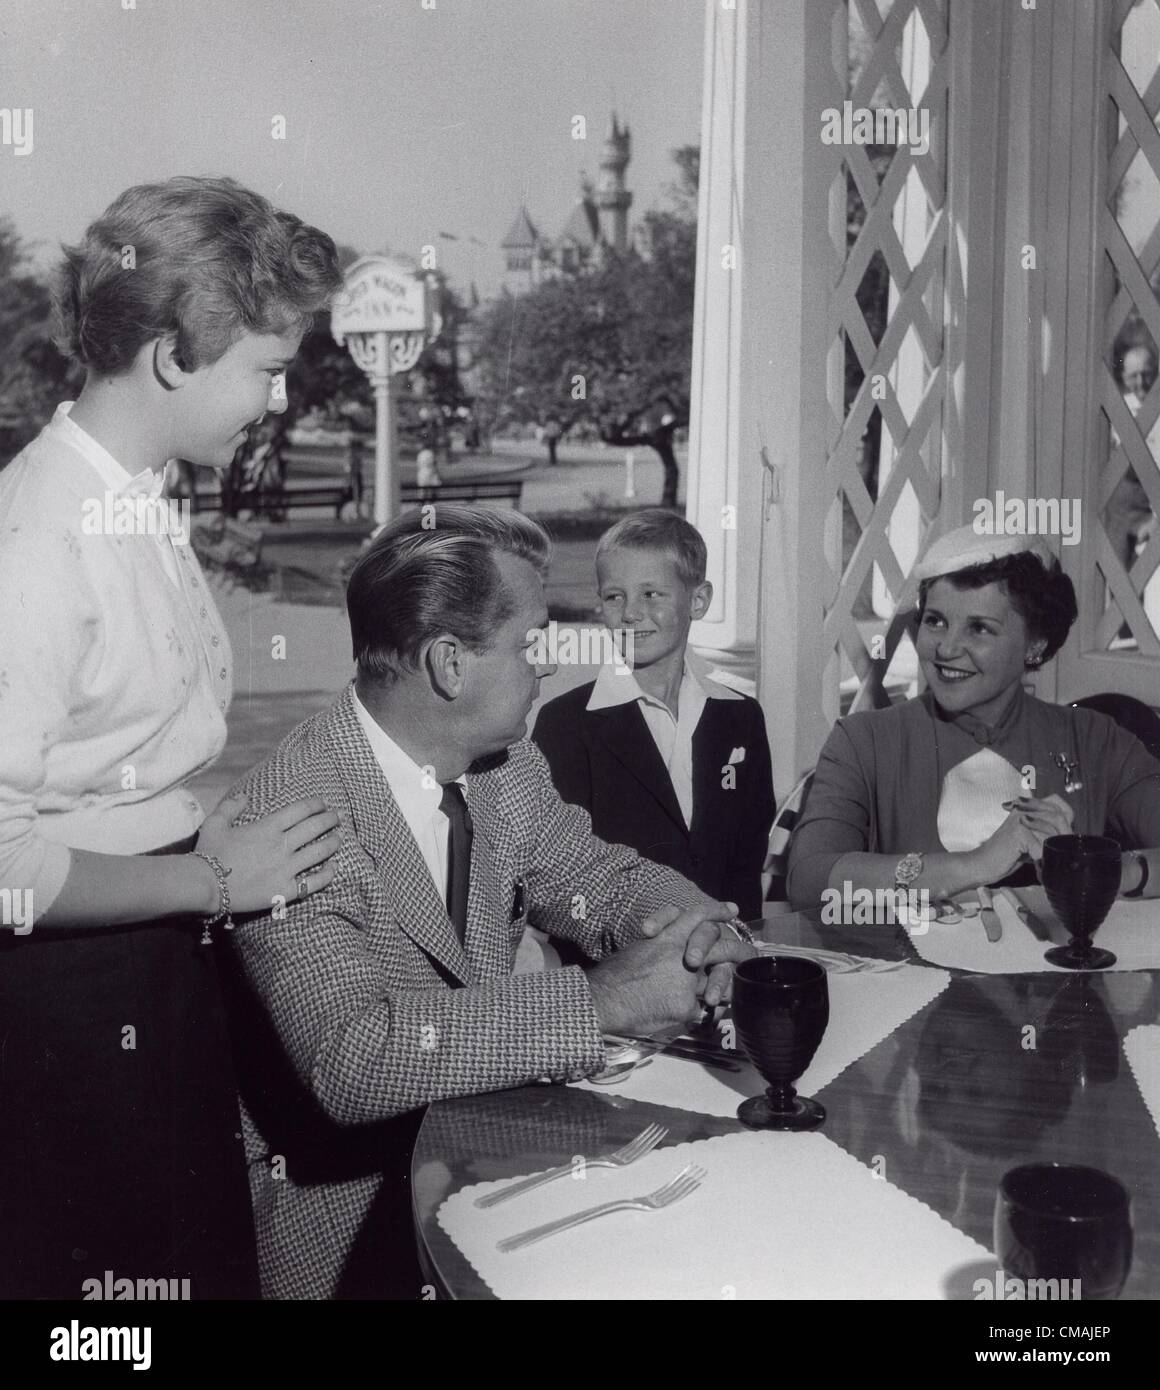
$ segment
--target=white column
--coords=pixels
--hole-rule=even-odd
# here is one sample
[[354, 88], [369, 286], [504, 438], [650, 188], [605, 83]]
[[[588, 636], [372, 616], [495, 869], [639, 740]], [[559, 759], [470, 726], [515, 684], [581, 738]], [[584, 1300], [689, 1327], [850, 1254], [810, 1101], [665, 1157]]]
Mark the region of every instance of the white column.
[[814, 0], [779, 0], [779, 4], [739, 7], [737, 24], [746, 32], [744, 138], [734, 161], [744, 180], [742, 264], [745, 276], [744, 306], [737, 305], [744, 351], [739, 366], [739, 415], [735, 431], [747, 502], [759, 521], [759, 564], [751, 563], [748, 534], [740, 533], [739, 581], [759, 595], [758, 689], [769, 731], [776, 790], [783, 796], [816, 756], [836, 711], [823, 709], [825, 653], [823, 622], [830, 580], [824, 558], [824, 488], [828, 437], [835, 427], [827, 395], [839, 389], [844, 364], [829, 335], [830, 302], [845, 248], [846, 193], [834, 147], [821, 144], [821, 111], [840, 106], [845, 92], [846, 34], [832, 22], [835, 10]]
[[752, 394], [754, 372], [746, 373], [741, 350], [744, 335], [748, 354], [753, 355], [754, 301], [762, 297], [761, 283], [776, 270], [754, 223], [762, 196], [752, 186], [765, 178], [753, 143], [760, 141], [761, 113], [751, 122], [747, 106], [751, 68], [762, 19], [761, 3], [739, 0], [735, 9], [723, 7], [719, 0], [705, 0], [706, 11], [696, 284], [686, 515], [705, 537], [714, 600], [706, 618], [692, 626], [692, 641], [716, 665], [736, 676], [742, 688], [751, 688], [755, 670], [762, 475], [761, 446]]
[[394, 489], [392, 474], [396, 459], [394, 432], [394, 380], [389, 374], [387, 334], [381, 332], [378, 352], [383, 364], [382, 373], [374, 378], [374, 389], [376, 409], [375, 474], [373, 513], [376, 526], [382, 526], [393, 518], [397, 509], [392, 505]]
[[[1051, 11], [1004, 14], [1001, 33], [1005, 49], [996, 55], [1005, 79], [995, 120], [1000, 142], [1000, 178], [996, 217], [997, 279], [1001, 289], [1001, 310], [995, 325], [997, 365], [1001, 368], [1002, 388], [992, 395], [996, 424], [993, 449], [987, 472], [987, 494], [992, 497], [1000, 487], [1010, 496], [1030, 497], [1035, 491], [1035, 409], [1040, 343], [1045, 246], [1034, 234], [1039, 219], [1037, 205], [1044, 195], [1041, 174], [1046, 174], [1045, 151], [1037, 138], [1041, 125], [1039, 113], [1048, 111], [1050, 70], [1037, 60], [1037, 48], [1042, 54], [1042, 30], [1051, 25]], [[1037, 268], [1028, 271], [1021, 260], [1024, 245], [1034, 246]]]

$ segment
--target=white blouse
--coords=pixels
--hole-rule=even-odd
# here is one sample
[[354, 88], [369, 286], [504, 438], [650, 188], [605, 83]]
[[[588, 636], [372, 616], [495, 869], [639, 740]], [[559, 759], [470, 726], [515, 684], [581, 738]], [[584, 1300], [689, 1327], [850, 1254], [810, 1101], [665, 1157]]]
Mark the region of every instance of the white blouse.
[[39, 436], [0, 472], [0, 888], [31, 889], [33, 920], [45, 914], [65, 884], [73, 848], [116, 854], [137, 854], [186, 838], [200, 826], [204, 812], [183, 784], [217, 758], [226, 743], [225, 717], [232, 695], [232, 661], [226, 632], [187, 537], [146, 522], [127, 534], [110, 534], [109, 516], [126, 514], [111, 499], [151, 493], [155, 479], [148, 473], [133, 478], [107, 451], [68, 417], [72, 402], [65, 402]]

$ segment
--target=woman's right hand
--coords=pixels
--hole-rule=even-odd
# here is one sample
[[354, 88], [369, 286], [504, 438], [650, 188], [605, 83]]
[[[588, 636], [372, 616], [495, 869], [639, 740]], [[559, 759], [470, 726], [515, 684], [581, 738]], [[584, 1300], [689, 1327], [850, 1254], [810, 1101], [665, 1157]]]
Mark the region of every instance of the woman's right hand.
[[1037, 863], [1042, 858], [1044, 841], [1054, 835], [1071, 833], [1073, 816], [1072, 808], [1057, 794], [1043, 799], [1023, 798], [1016, 803], [999, 829], [974, 852], [979, 860], [983, 883], [993, 883], [1013, 872], [1025, 857]]
[[325, 888], [334, 878], [334, 867], [328, 862], [340, 845], [339, 818], [320, 798], [303, 799], [258, 820], [236, 827], [232, 823], [247, 807], [245, 796], [222, 800], [200, 828], [197, 850], [216, 857], [228, 872], [231, 911], [242, 913], [270, 911], [279, 897], [288, 903]]

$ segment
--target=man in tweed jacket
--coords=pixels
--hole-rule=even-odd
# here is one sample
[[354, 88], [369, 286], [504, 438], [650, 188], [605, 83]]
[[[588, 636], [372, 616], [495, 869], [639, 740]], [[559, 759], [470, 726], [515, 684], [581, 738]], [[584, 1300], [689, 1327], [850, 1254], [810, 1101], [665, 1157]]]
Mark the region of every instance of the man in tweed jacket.
[[[749, 953], [720, 926], [736, 908], [712, 902], [679, 875], [592, 836], [588, 813], [559, 799], [540, 751], [523, 736], [539, 679], [551, 669], [530, 664], [527, 650], [547, 618], [541, 579], [549, 542], [537, 526], [519, 515], [440, 505], [432, 531], [413, 512], [385, 529], [355, 569], [347, 595], [359, 678], [330, 709], [300, 724], [231, 794], [248, 797], [247, 816], [261, 816], [304, 795], [321, 795], [342, 820], [343, 844], [327, 868], [313, 873], [282, 920], [251, 922], [234, 933], [244, 1119], [264, 1294], [273, 1297], [330, 1297], [379, 1287], [358, 1272], [390, 1261], [383, 1244], [408, 1240], [406, 1207], [382, 1187], [395, 1183], [422, 1107], [433, 1100], [591, 1074], [605, 1063], [601, 1032], [644, 1032], [687, 1020], [726, 995], [731, 961]], [[419, 778], [435, 798], [456, 779], [464, 788], [472, 832], [465, 933], [461, 941], [444, 901], [447, 816], [422, 806]], [[528, 922], [575, 944], [596, 966], [513, 975], [514, 954]]]

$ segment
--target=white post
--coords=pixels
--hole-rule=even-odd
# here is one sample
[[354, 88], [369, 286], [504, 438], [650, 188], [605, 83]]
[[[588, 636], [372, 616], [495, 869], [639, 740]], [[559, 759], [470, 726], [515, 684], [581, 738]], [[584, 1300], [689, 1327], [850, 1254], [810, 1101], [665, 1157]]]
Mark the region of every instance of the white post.
[[625, 488], [624, 495], [625, 499], [635, 499], [636, 495], [634, 475], [634, 455], [632, 450], [627, 450], [625, 456]]
[[347, 270], [344, 291], [332, 308], [331, 331], [339, 345], [345, 342], [357, 365], [368, 375], [374, 390], [376, 419], [374, 521], [380, 527], [399, 512], [398, 450], [393, 378], [413, 368], [426, 344], [438, 336], [442, 326], [433, 277], [420, 278], [411, 264], [382, 256], [361, 258]]
[[748, 387], [747, 434], [764, 454], [765, 492], [757, 498], [761, 564], [750, 571], [752, 588], [761, 595], [758, 635], [758, 691], [769, 731], [775, 787], [782, 796], [815, 760], [836, 712], [838, 682], [823, 633], [826, 603], [832, 600], [832, 581], [823, 546], [840, 543], [840, 518], [836, 517], [827, 537], [825, 477], [828, 438], [835, 427], [830, 400], [840, 399], [843, 364], [832, 333], [829, 307], [844, 253], [846, 196], [839, 155], [820, 140], [820, 112], [840, 107], [846, 91], [846, 32], [831, 25], [834, 10], [813, 0], [780, 0], [776, 7], [754, 6], [756, 21], [747, 65], [750, 90], [744, 150], [737, 156], [746, 180], [746, 219], [752, 218], [748, 264], [754, 279], [747, 284], [744, 362]]
[[375, 358], [383, 365], [373, 378], [376, 412], [374, 519], [377, 527], [392, 519], [392, 470], [395, 460], [393, 429], [394, 422], [392, 378], [389, 374], [388, 357], [388, 333], [379, 331], [376, 335]]
[[[744, 688], [752, 689], [755, 676], [763, 463], [773, 426], [761, 406], [776, 347], [759, 320], [767, 311], [766, 282], [785, 273], [783, 264], [773, 265], [761, 225], [769, 207], [762, 164], [768, 149], [765, 132], [769, 102], [755, 83], [758, 52], [782, 21], [758, 0], [737, 0], [736, 8], [706, 0], [701, 151], [686, 514], [704, 537], [708, 553], [707, 577], [714, 587], [708, 615], [693, 625], [690, 639], [717, 666], [730, 671]], [[758, 119], [751, 125], [750, 108], [756, 106]], [[747, 340], [749, 363], [741, 349]]]

